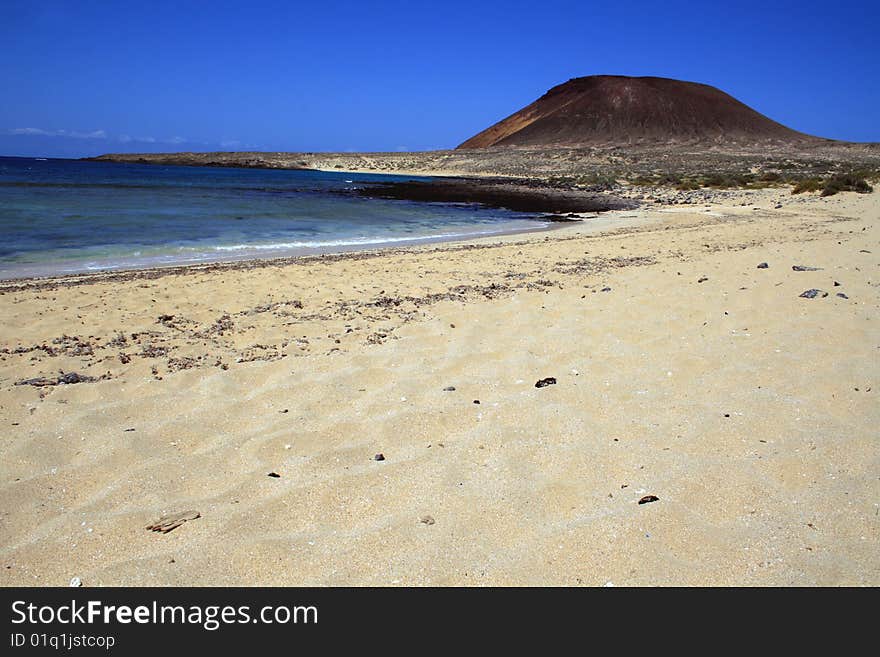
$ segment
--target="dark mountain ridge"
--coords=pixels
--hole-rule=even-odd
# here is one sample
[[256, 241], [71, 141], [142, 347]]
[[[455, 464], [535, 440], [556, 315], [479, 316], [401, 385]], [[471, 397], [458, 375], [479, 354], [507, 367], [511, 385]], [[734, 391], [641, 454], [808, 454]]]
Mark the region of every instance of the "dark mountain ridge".
[[774, 142], [796, 145], [830, 141], [797, 132], [759, 113], [721, 90], [708, 85], [665, 78], [599, 75], [573, 79], [550, 90], [534, 102], [462, 143], [458, 149], [471, 149], [493, 147], [542, 146], [628, 145], [658, 143], [745, 143]]

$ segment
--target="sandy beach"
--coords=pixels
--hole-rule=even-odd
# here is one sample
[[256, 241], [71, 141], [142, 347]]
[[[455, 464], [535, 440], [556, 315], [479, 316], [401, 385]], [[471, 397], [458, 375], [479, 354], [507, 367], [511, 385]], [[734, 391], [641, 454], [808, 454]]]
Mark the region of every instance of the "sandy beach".
[[[61, 586], [78, 576], [85, 585], [880, 585], [880, 377], [878, 312], [880, 192], [793, 196], [784, 188], [714, 193], [712, 203], [614, 212], [547, 232], [335, 256], [1, 283], [0, 309], [0, 584]], [[145, 529], [164, 515], [198, 512], [168, 534]]]

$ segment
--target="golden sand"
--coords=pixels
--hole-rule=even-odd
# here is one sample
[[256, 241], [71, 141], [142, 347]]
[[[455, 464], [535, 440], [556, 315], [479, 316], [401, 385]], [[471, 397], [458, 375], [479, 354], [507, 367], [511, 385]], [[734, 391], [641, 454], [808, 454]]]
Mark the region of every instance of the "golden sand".
[[[669, 207], [621, 213], [548, 232], [348, 256], [0, 286], [0, 427], [0, 585], [65, 585], [76, 575], [86, 586], [113, 585], [802, 585], [880, 584], [880, 443], [878, 289], [880, 194], [792, 198], [785, 189], [728, 194], [710, 207]], [[60, 372], [105, 378], [76, 384], [14, 385], [29, 378], [56, 380]], [[146, 530], [159, 517], [199, 513], [167, 533]], [[535, 382], [548, 376], [557, 383], [536, 389]], [[812, 288], [823, 291], [811, 300], [798, 295]], [[822, 269], [795, 273], [793, 264]]]

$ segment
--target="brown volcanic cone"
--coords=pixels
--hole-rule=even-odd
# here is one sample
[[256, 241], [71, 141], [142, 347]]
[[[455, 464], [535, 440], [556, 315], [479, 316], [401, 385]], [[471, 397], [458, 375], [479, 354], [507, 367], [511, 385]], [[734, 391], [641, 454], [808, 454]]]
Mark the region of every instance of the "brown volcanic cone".
[[795, 131], [773, 121], [727, 94], [711, 86], [665, 78], [613, 76], [578, 77], [555, 87], [531, 104], [464, 142], [458, 148], [484, 148], [494, 146], [560, 146], [670, 142], [807, 142], [819, 139]]

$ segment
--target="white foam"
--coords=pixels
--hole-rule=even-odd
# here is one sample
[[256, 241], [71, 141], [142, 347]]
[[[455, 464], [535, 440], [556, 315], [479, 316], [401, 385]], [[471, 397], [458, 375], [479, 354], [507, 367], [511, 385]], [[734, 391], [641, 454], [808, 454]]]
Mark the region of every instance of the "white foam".
[[[409, 242], [429, 240], [441, 240], [462, 237], [489, 235], [498, 231], [472, 231], [457, 233], [441, 233], [428, 235], [399, 237], [379, 236], [370, 238], [364, 237], [318, 241], [301, 241], [257, 244], [217, 245], [209, 248], [215, 251], [273, 250], [280, 250], [306, 248], [321, 248], [384, 244], [388, 243]], [[181, 247], [181, 250], [202, 250], [192, 247]]]

